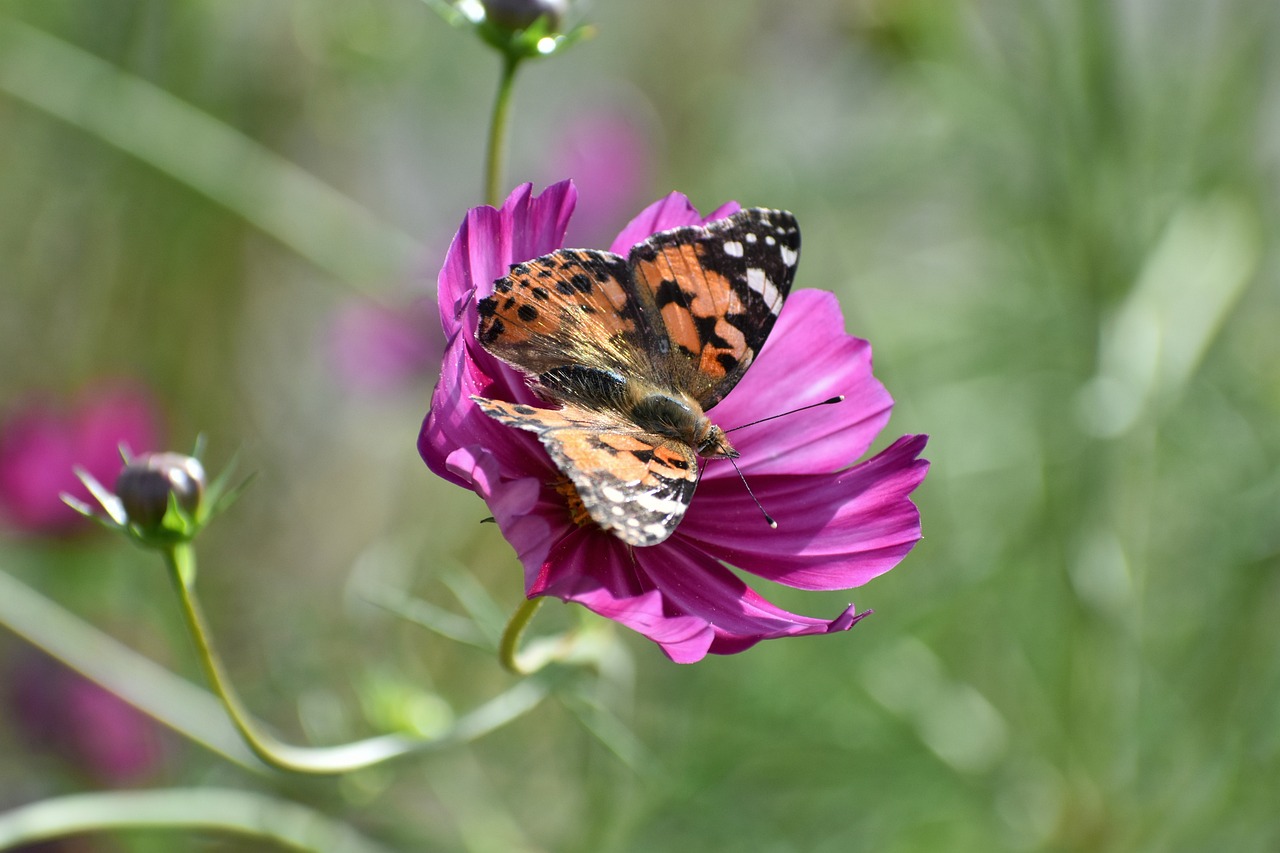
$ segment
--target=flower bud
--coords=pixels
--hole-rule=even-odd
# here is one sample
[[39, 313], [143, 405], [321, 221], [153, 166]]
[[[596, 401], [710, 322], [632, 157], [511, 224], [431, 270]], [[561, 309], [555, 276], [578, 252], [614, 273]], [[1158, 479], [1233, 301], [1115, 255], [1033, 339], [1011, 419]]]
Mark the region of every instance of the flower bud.
[[170, 506], [170, 494], [176, 500], [177, 506], [189, 516], [194, 517], [201, 501], [205, 483], [205, 473], [198, 459], [178, 453], [166, 452], [149, 454], [134, 459], [122, 471], [116, 481], [115, 491], [124, 508], [130, 522], [144, 530], [159, 529]]
[[546, 16], [552, 32], [559, 31], [561, 19], [568, 9], [568, 0], [482, 0], [487, 19], [496, 25], [509, 30], [522, 30], [528, 27], [541, 17]]

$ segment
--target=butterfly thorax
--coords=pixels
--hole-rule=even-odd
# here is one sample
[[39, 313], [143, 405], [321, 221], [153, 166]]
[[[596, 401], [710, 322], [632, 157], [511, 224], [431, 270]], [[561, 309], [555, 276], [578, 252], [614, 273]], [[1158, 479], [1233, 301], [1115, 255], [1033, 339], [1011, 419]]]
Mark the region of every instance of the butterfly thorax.
[[551, 369], [537, 376], [536, 387], [543, 396], [553, 401], [577, 406], [592, 411], [619, 415], [636, 426], [657, 435], [683, 442], [693, 448], [700, 456], [715, 458], [723, 457], [736, 458], [738, 454], [720, 428], [712, 423], [696, 400], [686, 393], [645, 380], [626, 377], [614, 371], [581, 365], [569, 365]]
[[638, 398], [627, 413], [633, 423], [656, 434], [682, 441], [692, 447], [700, 456], [716, 458], [736, 458], [739, 454], [730, 444], [722, 429], [712, 423], [695, 400], [680, 392], [650, 390], [639, 387], [634, 389]]

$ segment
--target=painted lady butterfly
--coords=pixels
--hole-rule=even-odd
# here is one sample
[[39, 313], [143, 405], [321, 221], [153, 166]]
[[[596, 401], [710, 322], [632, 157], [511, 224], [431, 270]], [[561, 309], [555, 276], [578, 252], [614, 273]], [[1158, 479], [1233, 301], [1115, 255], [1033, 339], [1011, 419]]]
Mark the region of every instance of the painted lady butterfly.
[[671, 535], [691, 502], [698, 478], [697, 458], [737, 458], [724, 432], [704, 414], [738, 383], [765, 342], [791, 286], [801, 244], [795, 217], [783, 210], [749, 209], [703, 226], [682, 227], [658, 233], [632, 248], [628, 259], [603, 251], [564, 249], [512, 267], [508, 275], [494, 283], [494, 293], [479, 302], [478, 340], [489, 353], [528, 374], [535, 391], [561, 408], [546, 409], [473, 396], [485, 413], [505, 424], [536, 433], [550, 455], [582, 501], [577, 521], [590, 520], [632, 546], [655, 546]]

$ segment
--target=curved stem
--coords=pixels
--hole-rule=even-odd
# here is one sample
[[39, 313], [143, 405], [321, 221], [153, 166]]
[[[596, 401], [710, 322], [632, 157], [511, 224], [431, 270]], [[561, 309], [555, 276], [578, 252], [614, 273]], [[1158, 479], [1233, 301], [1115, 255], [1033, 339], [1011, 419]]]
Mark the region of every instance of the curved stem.
[[253, 753], [264, 762], [278, 769], [296, 773], [329, 775], [350, 772], [408, 754], [437, 749], [447, 745], [472, 740], [518, 717], [538, 704], [545, 695], [545, 689], [536, 683], [523, 683], [467, 714], [439, 737], [428, 738], [389, 734], [332, 747], [301, 747], [285, 743], [265, 731], [249, 712], [235, 691], [211, 640], [211, 634], [195, 595], [194, 580], [196, 573], [194, 549], [188, 544], [180, 544], [164, 552], [181, 603], [186, 623], [195, 643], [202, 668], [240, 735]]
[[527, 598], [511, 617], [503, 633], [499, 647], [499, 660], [503, 667], [514, 674], [521, 675], [529, 675], [533, 671], [519, 662], [519, 647], [524, 632], [543, 602], [544, 597]]
[[141, 790], [76, 794], [47, 799], [0, 813], [0, 850], [83, 833], [143, 829], [161, 829], [213, 832], [274, 842], [290, 849], [379, 853], [387, 849], [363, 836], [349, 826], [299, 804], [250, 792], [217, 788]]
[[496, 207], [501, 203], [502, 171], [507, 120], [516, 72], [521, 58], [510, 54], [504, 54], [502, 68], [490, 122], [486, 162], [485, 193], [486, 204]]

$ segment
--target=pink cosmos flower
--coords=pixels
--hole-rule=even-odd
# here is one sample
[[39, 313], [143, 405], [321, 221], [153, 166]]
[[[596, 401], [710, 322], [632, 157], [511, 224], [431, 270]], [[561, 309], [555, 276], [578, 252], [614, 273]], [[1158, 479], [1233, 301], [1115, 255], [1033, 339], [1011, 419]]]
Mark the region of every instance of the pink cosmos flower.
[[0, 422], [0, 516], [7, 525], [31, 534], [58, 535], [74, 532], [84, 520], [60, 500], [62, 491], [84, 500], [90, 500], [86, 489], [73, 472], [73, 466], [80, 466], [101, 481], [112, 483], [121, 466], [119, 446], [122, 442], [135, 454], [156, 449], [159, 436], [159, 418], [150, 396], [132, 385], [106, 385], [97, 387], [68, 407], [43, 400], [31, 400], [12, 409]]
[[164, 752], [162, 732], [158, 724], [117, 696], [50, 658], [33, 653], [19, 657], [7, 675], [5, 683], [9, 708], [22, 732], [28, 739], [62, 756], [95, 779], [115, 788], [147, 781], [160, 769]]
[[[737, 653], [765, 639], [847, 630], [863, 616], [852, 605], [830, 621], [790, 613], [766, 601], [723, 563], [793, 588], [828, 590], [855, 587], [895, 566], [920, 538], [919, 513], [908, 496], [926, 474], [927, 462], [919, 458], [928, 437], [907, 435], [870, 459], [854, 465], [888, 420], [893, 400], [872, 374], [869, 344], [847, 334], [835, 296], [814, 289], [792, 292], [764, 348], [734, 390], [708, 413], [716, 424], [727, 429], [843, 393], [845, 401], [733, 432], [739, 465], [759, 499], [780, 524], [771, 530], [730, 464], [708, 464], [684, 520], [666, 542], [636, 549], [591, 524], [579, 527], [556, 484], [563, 477], [532, 434], [500, 424], [480, 411], [470, 395], [526, 403], [538, 402], [523, 376], [486, 352], [476, 340], [477, 304], [511, 265], [560, 249], [577, 192], [567, 180], [534, 197], [530, 184], [516, 188], [501, 209], [480, 206], [468, 212], [450, 248], [439, 278], [439, 307], [447, 344], [441, 376], [419, 438], [419, 451], [433, 472], [480, 495], [524, 565], [526, 594], [575, 601], [650, 638], [676, 663], [696, 662], [709, 653]], [[613, 242], [610, 251], [626, 256], [631, 246], [659, 231], [721, 219], [739, 208], [730, 202], [703, 218], [682, 195], [674, 193], [643, 210]]]
[[593, 112], [569, 121], [549, 149], [551, 153], [548, 174], [557, 175], [572, 174], [579, 196], [568, 232], [569, 246], [600, 246], [610, 239], [615, 231], [649, 195], [653, 171], [652, 144], [639, 124], [629, 116], [608, 112]]

